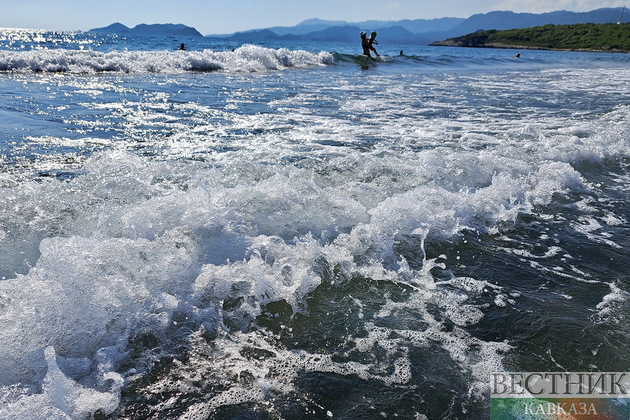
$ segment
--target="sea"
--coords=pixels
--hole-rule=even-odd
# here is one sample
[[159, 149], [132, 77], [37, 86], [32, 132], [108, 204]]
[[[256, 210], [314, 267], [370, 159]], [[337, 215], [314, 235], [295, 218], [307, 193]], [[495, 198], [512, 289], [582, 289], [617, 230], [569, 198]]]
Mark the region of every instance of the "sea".
[[630, 366], [630, 54], [441, 47], [377, 44], [378, 58], [361, 57], [359, 33], [356, 44], [284, 41], [244, 44], [223, 38], [190, 38], [0, 29], [0, 419], [236, 419], [490, 419], [490, 375], [499, 372], [627, 372]]

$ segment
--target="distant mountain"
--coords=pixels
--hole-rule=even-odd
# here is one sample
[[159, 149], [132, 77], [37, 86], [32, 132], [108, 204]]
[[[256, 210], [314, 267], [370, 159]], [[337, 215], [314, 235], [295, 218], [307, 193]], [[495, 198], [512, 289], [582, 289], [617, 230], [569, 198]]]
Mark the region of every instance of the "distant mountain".
[[440, 31], [451, 29], [462, 23], [466, 19], [460, 18], [450, 18], [445, 18], [428, 20], [422, 19], [411, 20], [407, 19], [395, 22], [394, 24], [402, 27], [414, 33], [420, 33]]
[[120, 23], [115, 23], [106, 27], [92, 29], [88, 32], [112, 33], [138, 35], [146, 35], [150, 36], [155, 35], [159, 35], [185, 37], [202, 37], [203, 35], [194, 28], [181, 24], [140, 24], [132, 28], [130, 28]]
[[245, 42], [252, 42], [270, 40], [274, 40], [283, 39], [284, 37], [269, 29], [262, 30], [257, 30], [246, 32], [238, 32], [228, 38], [238, 41]]
[[336, 27], [331, 27], [315, 32], [308, 34], [308, 39], [323, 42], [357, 42], [361, 30], [355, 26], [334, 26]]
[[154, 24], [150, 25], [144, 24], [140, 24], [131, 29], [131, 34], [146, 35], [161, 35], [184, 36], [204, 36], [194, 28], [186, 26], [182, 24]]
[[436, 31], [445, 31], [453, 28], [465, 21], [463, 18], [440, 18], [430, 20], [424, 19], [393, 21], [386, 21], [374, 20], [352, 23], [344, 21], [330, 21], [318, 19], [309, 19], [291, 27], [273, 27], [240, 32], [233, 35], [252, 33], [257, 33], [263, 30], [269, 30], [280, 36], [291, 34], [292, 35], [309, 35], [314, 32], [320, 32], [335, 27], [341, 28], [350, 27], [369, 28], [370, 31], [394, 26], [398, 26], [404, 28], [412, 33], [416, 33]]
[[315, 26], [320, 25], [328, 27], [333, 26], [347, 26], [350, 24], [346, 21], [334, 21], [324, 20], [317, 18], [312, 18], [303, 21], [295, 26], [298, 26], [296, 27], [307, 26]]
[[89, 32], [115, 33], [128, 32], [131, 30], [130, 28], [125, 25], [122, 24], [117, 22], [106, 27], [101, 28], [97, 28], [89, 30]]
[[577, 13], [579, 12], [559, 11], [541, 14], [523, 13], [517, 13], [506, 11], [497, 11], [484, 14], [476, 14], [467, 19], [459, 25], [455, 27], [452, 31], [461, 33], [460, 35], [471, 33], [480, 30], [490, 30], [519, 29], [539, 26], [543, 26], [547, 24], [556, 24], [601, 23], [616, 23], [620, 19], [622, 8], [603, 8], [587, 12]]
[[380, 21], [376, 20], [353, 23], [315, 19], [306, 20], [293, 27], [275, 27], [235, 33], [226, 37], [243, 42], [263, 42], [267, 40], [309, 40], [339, 42], [358, 42], [358, 34], [362, 31], [378, 30], [379, 44], [406, 44], [425, 45], [448, 38], [452, 38], [483, 30], [520, 29], [550, 24], [607, 23], [617, 23], [621, 16], [622, 8], [603, 8], [584, 13], [561, 11], [539, 14], [499, 11], [474, 15], [467, 19], [455, 18], [403, 20], [399, 21]]

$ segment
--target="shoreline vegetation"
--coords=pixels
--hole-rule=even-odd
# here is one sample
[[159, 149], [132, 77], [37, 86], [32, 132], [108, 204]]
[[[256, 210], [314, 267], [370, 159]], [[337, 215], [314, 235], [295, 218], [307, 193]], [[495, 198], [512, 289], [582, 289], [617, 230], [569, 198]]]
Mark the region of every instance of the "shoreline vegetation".
[[470, 34], [431, 43], [430, 46], [441, 46], [487, 48], [524, 49], [572, 51], [630, 53], [630, 24], [594, 24], [588, 23], [586, 24], [556, 25], [551, 24], [521, 29], [478, 31]]

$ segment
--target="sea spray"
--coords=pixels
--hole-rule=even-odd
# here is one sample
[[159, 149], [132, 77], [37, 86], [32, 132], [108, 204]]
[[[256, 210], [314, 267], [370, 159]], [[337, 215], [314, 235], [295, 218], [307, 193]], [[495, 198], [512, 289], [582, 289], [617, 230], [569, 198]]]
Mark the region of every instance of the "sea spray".
[[304, 51], [293, 51], [285, 49], [276, 50], [252, 45], [246, 45], [232, 51], [213, 51], [209, 50], [199, 51], [119, 51], [105, 52], [85, 50], [39, 49], [28, 51], [0, 51], [0, 71], [9, 72], [34, 72], [84, 74], [107, 73], [123, 73], [128, 74], [159, 73], [174, 74], [193, 71], [207, 71], [256, 72], [294, 68], [305, 68], [311, 66], [333, 65], [333, 56], [327, 53], [314, 54]]

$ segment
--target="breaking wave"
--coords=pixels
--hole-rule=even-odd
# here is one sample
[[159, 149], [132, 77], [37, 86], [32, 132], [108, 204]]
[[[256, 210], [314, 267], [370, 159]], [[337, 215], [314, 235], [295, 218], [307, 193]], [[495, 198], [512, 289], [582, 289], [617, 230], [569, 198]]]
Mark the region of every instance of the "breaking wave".
[[102, 52], [89, 50], [39, 49], [28, 51], [0, 51], [0, 72], [33, 72], [87, 74], [109, 72], [134, 74], [155, 73], [174, 74], [195, 71], [260, 72], [264, 71], [329, 65], [333, 63], [333, 55], [324, 51], [317, 54], [299, 50], [293, 51], [286, 49], [273, 49], [252, 45], [244, 45], [231, 51], [122, 51]]

